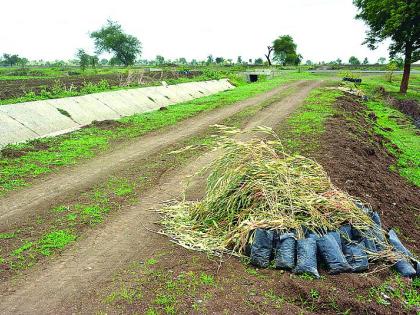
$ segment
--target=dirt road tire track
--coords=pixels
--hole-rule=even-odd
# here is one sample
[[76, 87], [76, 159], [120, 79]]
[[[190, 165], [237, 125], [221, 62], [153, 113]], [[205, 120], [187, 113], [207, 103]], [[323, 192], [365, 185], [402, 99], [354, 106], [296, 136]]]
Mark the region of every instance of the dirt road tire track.
[[[184, 189], [187, 178], [209, 163], [218, 154], [213, 151], [199, 157], [180, 170], [166, 174], [161, 180], [159, 184], [148, 191], [140, 198], [141, 202], [137, 205], [129, 207], [111, 221], [96, 230], [91, 231], [71, 248], [45, 266], [34, 267], [26, 276], [16, 281], [11, 280], [0, 285], [0, 314], [57, 314], [86, 313], [89, 305], [83, 304], [83, 293], [93, 287], [99, 286], [101, 282], [109, 278], [114, 272], [134, 259], [143, 259], [150, 256], [151, 251], [161, 242], [166, 240], [163, 236], [150, 232], [157, 229], [154, 223], [157, 219], [157, 214], [149, 209], [158, 207], [161, 202], [179, 196]], [[273, 104], [256, 114], [244, 129], [249, 130], [259, 125], [274, 127], [298, 107], [313, 88], [319, 86], [319, 82], [298, 83], [300, 88], [297, 92]], [[278, 93], [280, 89], [276, 90], [259, 97], [258, 102]], [[213, 124], [208, 117], [203, 124]], [[180, 131], [184, 136], [185, 132], [175, 127], [173, 132]], [[136, 150], [132, 150], [132, 159], [136, 156]], [[218, 117], [212, 113], [207, 113], [207, 116]], [[51, 198], [51, 194], [46, 193], [45, 198]], [[73, 178], [78, 174], [68, 174]], [[182, 138], [174, 134], [173, 138]], [[98, 176], [94, 171], [92, 177]], [[118, 155], [118, 150], [113, 152]], [[118, 158], [113, 161], [118, 163]], [[233, 111], [234, 107], [228, 108]], [[59, 179], [64, 180], [64, 176]]]

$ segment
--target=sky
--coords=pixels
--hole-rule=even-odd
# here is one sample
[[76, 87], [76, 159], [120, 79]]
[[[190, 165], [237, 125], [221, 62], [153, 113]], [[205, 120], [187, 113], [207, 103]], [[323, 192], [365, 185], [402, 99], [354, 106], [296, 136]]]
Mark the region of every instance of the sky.
[[314, 62], [335, 60], [339, 58], [346, 62], [352, 54], [362, 60], [366, 57], [372, 62], [376, 62], [379, 57], [388, 57], [387, 44], [380, 45], [377, 50], [372, 51], [362, 44], [367, 29], [363, 21], [353, 19], [357, 11], [350, 0], [267, 0], [263, 1], [241, 0], [106, 0], [16, 0], [1, 2], [0, 35], [0, 53], [16, 53], [31, 60], [63, 60], [74, 59], [76, 50], [81, 47], [91, 54], [95, 51], [88, 33], [98, 29], [109, 19], [118, 21], [126, 32], [135, 36], [141, 41], [143, 46], [142, 59], [153, 59], [159, 54], [168, 59], [184, 58], [202, 60], [209, 54], [235, 60], [241, 55], [243, 60], [263, 58], [267, 47], [277, 36], [289, 34], [293, 37], [304, 60], [308, 59]]

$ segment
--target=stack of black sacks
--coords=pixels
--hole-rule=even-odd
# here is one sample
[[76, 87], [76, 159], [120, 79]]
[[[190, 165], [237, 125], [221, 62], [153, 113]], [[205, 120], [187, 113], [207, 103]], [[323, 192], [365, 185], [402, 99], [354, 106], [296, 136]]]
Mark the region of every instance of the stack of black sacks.
[[401, 242], [393, 229], [388, 232], [387, 239], [383, 232], [380, 217], [377, 212], [372, 212], [367, 208], [359, 205], [372, 219], [375, 225], [370, 230], [361, 232], [349, 224], [341, 226], [338, 231], [330, 231], [320, 234], [309, 231], [305, 231], [305, 238], [297, 239], [294, 231], [280, 232], [269, 229], [256, 229], [252, 243], [247, 251], [253, 265], [262, 268], [267, 268], [272, 260], [276, 269], [289, 270], [297, 274], [309, 274], [319, 279], [318, 262], [323, 263], [331, 275], [346, 272], [363, 272], [369, 268], [369, 256], [384, 250], [384, 244], [389, 243], [396, 252], [403, 254], [393, 266], [398, 273], [405, 277], [420, 276], [420, 264], [411, 253]]

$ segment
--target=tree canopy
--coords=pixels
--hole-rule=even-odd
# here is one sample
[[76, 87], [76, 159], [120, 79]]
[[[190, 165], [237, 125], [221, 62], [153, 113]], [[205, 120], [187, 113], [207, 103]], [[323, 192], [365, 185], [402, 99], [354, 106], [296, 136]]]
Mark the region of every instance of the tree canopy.
[[297, 46], [294, 42], [293, 38], [289, 35], [280, 36], [280, 37], [273, 41], [274, 59], [281, 63], [283, 65], [297, 65], [301, 63], [302, 56], [296, 52]]
[[142, 47], [140, 41], [135, 37], [124, 32], [120, 24], [111, 20], [108, 20], [106, 25], [99, 30], [91, 33], [90, 36], [93, 40], [98, 54], [105, 52], [113, 53], [115, 59], [126, 66], [133, 65], [137, 57], [141, 55], [141, 49]]
[[351, 56], [349, 59], [349, 64], [352, 65], [359, 65], [361, 64], [360, 60], [356, 57], [355, 56]]
[[355, 18], [362, 19], [368, 25], [369, 29], [364, 43], [371, 49], [376, 49], [377, 44], [387, 39], [392, 40], [389, 48], [390, 58], [393, 59], [399, 54], [403, 54], [405, 58], [404, 67], [404, 73], [400, 88], [400, 91], [404, 93], [407, 91], [410, 72], [411, 63], [418, 61], [420, 58], [420, 0], [353, 0], [354, 5], [360, 10]]

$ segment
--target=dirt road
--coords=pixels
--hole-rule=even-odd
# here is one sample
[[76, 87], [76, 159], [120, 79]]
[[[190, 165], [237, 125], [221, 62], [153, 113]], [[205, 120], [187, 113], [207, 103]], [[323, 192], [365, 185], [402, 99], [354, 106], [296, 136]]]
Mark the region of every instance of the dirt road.
[[[161, 202], [181, 195], [189, 177], [217, 156], [218, 152], [211, 152], [198, 157], [182, 169], [165, 175], [156, 186], [144, 193], [139, 204], [128, 207], [113, 220], [96, 230], [92, 230], [72, 247], [46, 265], [35, 267], [22, 279], [8, 281], [0, 285], [0, 314], [49, 314], [81, 312], [88, 313], [89, 305], [83, 304], [83, 294], [91, 288], [100, 286], [114, 272], [134, 259], [145, 259], [162, 241], [163, 237], [150, 231], [155, 230], [156, 213], [148, 210], [159, 207]], [[111, 152], [84, 164], [50, 177], [35, 184], [30, 188], [22, 190], [0, 201], [0, 227], [16, 223], [20, 217], [39, 208], [43, 208], [64, 195], [79, 191], [108, 175], [111, 170], [125, 167], [137, 159], [145, 157], [171, 144], [191, 136], [228, 117], [248, 107], [267, 100], [285, 89], [288, 85], [225, 108], [205, 113], [159, 132], [151, 134], [140, 139], [115, 149]], [[274, 127], [299, 106], [311, 89], [320, 85], [320, 82], [300, 82], [292, 84], [298, 87], [297, 92], [274, 103], [257, 113], [246, 126], [244, 130], [249, 130], [259, 125]], [[192, 195], [196, 196], [203, 186], [201, 181], [196, 181], [190, 190]], [[56, 187], [53, 191], [49, 187]]]

